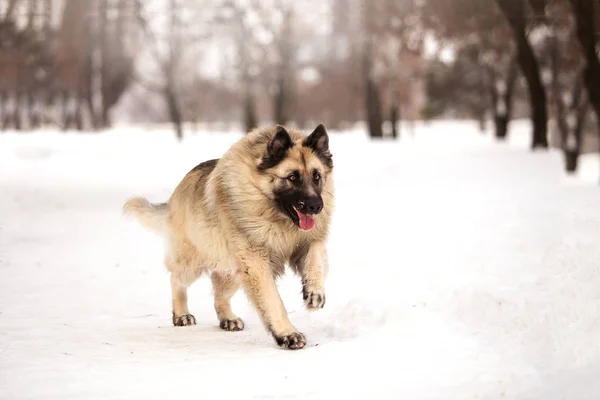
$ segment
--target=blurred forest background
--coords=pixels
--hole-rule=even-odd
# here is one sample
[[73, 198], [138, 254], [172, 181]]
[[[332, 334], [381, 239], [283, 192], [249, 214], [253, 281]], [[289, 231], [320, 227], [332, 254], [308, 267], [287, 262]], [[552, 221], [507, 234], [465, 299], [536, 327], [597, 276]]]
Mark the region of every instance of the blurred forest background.
[[119, 123], [171, 123], [179, 139], [200, 124], [211, 129], [252, 128], [260, 124], [276, 123], [307, 127], [323, 122], [328, 128], [343, 130], [361, 123], [373, 138], [399, 138], [413, 121], [439, 118], [472, 119], [484, 130], [489, 124], [500, 141], [509, 134], [511, 118], [532, 118], [531, 149], [554, 147], [564, 150], [566, 170], [576, 171], [578, 154], [598, 151], [600, 132], [600, 0], [123, 0], [0, 0], [0, 130], [32, 131], [42, 127], [97, 132]]

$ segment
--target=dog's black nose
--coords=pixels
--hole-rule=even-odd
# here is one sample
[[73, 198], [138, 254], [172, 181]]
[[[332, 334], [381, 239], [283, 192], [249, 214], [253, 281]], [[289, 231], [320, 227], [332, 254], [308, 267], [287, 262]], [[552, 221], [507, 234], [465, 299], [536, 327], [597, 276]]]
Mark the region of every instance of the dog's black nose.
[[298, 210], [304, 213], [311, 214], [316, 214], [320, 213], [323, 207], [322, 201], [319, 197], [311, 197], [303, 201], [298, 201]]

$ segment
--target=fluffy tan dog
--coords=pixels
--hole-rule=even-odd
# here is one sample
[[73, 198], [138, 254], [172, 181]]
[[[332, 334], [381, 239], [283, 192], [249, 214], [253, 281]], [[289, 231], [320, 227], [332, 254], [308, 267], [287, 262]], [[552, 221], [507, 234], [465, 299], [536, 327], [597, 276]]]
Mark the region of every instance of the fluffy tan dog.
[[124, 211], [137, 217], [141, 224], [166, 238], [165, 264], [171, 275], [173, 322], [175, 326], [194, 325], [196, 321], [187, 305], [187, 288], [204, 273], [210, 276], [214, 290], [214, 307], [222, 330], [241, 331], [245, 324], [231, 310], [230, 299], [241, 286], [260, 316], [265, 326], [282, 348], [299, 349], [305, 347], [306, 339], [290, 322], [276, 285], [276, 278], [282, 274], [286, 264], [302, 279], [305, 306], [309, 310], [321, 309], [325, 303], [324, 280], [328, 267], [326, 243], [334, 203], [333, 166], [326, 129], [321, 123], [310, 135], [282, 127], [258, 128], [233, 145], [220, 159], [203, 162], [191, 170], [179, 184], [167, 203], [153, 204], [141, 197], [131, 198], [124, 206]]

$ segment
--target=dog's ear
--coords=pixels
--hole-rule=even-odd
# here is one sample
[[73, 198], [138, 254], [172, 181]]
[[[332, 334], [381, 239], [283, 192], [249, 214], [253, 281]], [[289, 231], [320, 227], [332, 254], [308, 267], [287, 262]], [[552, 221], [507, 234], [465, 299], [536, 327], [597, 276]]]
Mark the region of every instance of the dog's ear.
[[329, 149], [329, 140], [327, 132], [325, 127], [323, 124], [319, 124], [315, 129], [303, 142], [303, 146], [308, 147], [312, 149], [318, 153], [324, 154], [328, 153]]
[[303, 146], [310, 148], [324, 164], [326, 166], [331, 169], [333, 166], [332, 155], [329, 149], [329, 141], [328, 134], [324, 125], [320, 123], [315, 129], [303, 142]]
[[289, 134], [283, 126], [277, 125], [274, 137], [270, 141], [267, 146], [267, 151], [270, 155], [275, 157], [282, 158], [287, 150], [293, 145], [292, 140]]
[[276, 165], [285, 158], [287, 150], [293, 146], [292, 140], [289, 134], [283, 126], [277, 124], [275, 134], [271, 140], [267, 143], [266, 152], [258, 164], [258, 168], [263, 170], [274, 167]]

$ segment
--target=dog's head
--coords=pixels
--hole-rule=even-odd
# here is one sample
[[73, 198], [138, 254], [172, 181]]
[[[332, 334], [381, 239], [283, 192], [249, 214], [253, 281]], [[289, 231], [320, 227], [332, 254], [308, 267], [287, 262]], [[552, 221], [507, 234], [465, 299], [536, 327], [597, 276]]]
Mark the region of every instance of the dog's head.
[[262, 177], [262, 189], [270, 192], [269, 197], [273, 199], [281, 213], [287, 216], [297, 226], [303, 230], [311, 230], [315, 225], [315, 216], [321, 213], [328, 205], [323, 196], [325, 190], [330, 190], [328, 184], [330, 179], [333, 166], [332, 156], [330, 152], [328, 135], [325, 126], [320, 123], [311, 134], [307, 136], [294, 132], [290, 133], [282, 126], [278, 125], [266, 144], [261, 158], [256, 166]]

